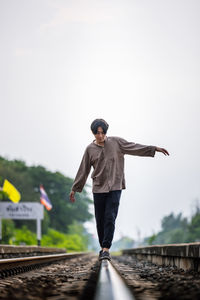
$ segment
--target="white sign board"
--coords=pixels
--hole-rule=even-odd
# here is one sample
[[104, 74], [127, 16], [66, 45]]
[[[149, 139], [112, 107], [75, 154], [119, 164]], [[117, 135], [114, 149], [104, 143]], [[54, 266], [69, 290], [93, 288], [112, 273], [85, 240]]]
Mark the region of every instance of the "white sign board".
[[28, 202], [14, 203], [8, 202], [0, 202], [0, 218], [7, 219], [41, 219], [39, 220], [43, 219], [44, 213], [44, 207], [41, 203]]

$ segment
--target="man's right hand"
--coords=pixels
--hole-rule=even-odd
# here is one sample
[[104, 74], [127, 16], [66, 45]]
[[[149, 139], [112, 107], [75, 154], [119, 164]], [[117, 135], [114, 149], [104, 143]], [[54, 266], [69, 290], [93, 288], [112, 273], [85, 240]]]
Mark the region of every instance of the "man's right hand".
[[75, 196], [75, 192], [73, 191], [71, 191], [69, 197], [71, 202], [74, 203], [76, 201]]

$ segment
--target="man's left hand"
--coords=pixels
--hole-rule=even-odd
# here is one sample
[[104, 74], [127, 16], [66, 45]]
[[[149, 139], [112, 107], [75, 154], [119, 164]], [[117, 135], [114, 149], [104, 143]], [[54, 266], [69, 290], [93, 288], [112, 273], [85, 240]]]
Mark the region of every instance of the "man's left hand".
[[167, 150], [163, 148], [157, 147], [156, 146], [156, 150], [157, 152], [161, 152], [165, 155], [168, 155], [169, 157], [169, 154]]

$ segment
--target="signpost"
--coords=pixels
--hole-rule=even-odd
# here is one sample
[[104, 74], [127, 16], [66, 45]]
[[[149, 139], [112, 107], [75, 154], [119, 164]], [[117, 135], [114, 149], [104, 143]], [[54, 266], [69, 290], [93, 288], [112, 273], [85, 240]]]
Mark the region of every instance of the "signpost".
[[37, 236], [38, 246], [40, 245], [41, 237], [41, 221], [44, 217], [44, 207], [43, 205], [39, 203], [29, 202], [14, 203], [8, 202], [0, 202], [0, 241], [2, 238], [2, 218], [7, 219], [20, 219], [37, 220]]

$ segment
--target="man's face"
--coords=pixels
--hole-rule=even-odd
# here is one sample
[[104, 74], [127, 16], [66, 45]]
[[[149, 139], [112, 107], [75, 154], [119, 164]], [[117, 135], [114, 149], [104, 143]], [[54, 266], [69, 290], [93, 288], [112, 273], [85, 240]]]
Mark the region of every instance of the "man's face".
[[102, 128], [100, 127], [98, 127], [96, 135], [95, 133], [94, 135], [97, 142], [98, 143], [103, 143], [105, 139], [106, 135], [104, 133]]

